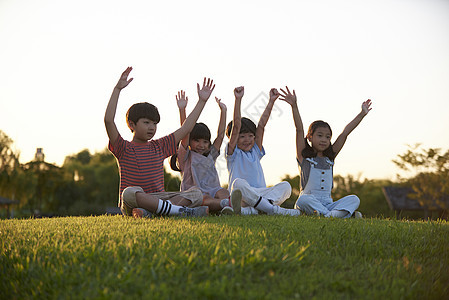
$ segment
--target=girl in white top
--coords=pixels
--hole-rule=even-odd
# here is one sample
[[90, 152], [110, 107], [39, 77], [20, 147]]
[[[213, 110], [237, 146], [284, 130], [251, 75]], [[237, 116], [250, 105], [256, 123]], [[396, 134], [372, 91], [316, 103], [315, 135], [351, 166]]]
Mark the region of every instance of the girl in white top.
[[277, 184], [271, 187], [266, 187], [263, 170], [260, 163], [260, 159], [265, 155], [265, 151], [263, 147], [263, 140], [265, 128], [270, 116], [275, 101], [280, 95], [276, 89], [271, 89], [270, 94], [269, 101], [259, 120], [257, 127], [252, 121], [247, 118], [242, 118], [240, 109], [242, 98], [244, 94], [244, 87], [238, 87], [234, 89], [235, 101], [233, 121], [228, 124], [226, 135], [230, 138], [227, 146], [225, 155], [229, 174], [229, 184], [232, 192], [239, 190], [242, 195], [243, 206], [241, 210], [241, 214], [256, 214], [260, 211], [270, 215], [288, 215], [297, 216], [301, 213], [294, 209], [287, 209], [279, 206], [291, 195], [291, 187], [289, 183], [285, 181]]
[[333, 201], [331, 197], [331, 190], [333, 186], [333, 170], [334, 160], [344, 145], [348, 136], [358, 125], [371, 109], [371, 100], [369, 99], [362, 103], [362, 110], [344, 129], [332, 145], [331, 141], [332, 133], [329, 124], [323, 121], [316, 121], [311, 124], [306, 136], [304, 132], [302, 121], [298, 110], [296, 95], [294, 89], [292, 94], [287, 86], [285, 91], [281, 89], [281, 100], [288, 102], [291, 106], [296, 129], [296, 144], [297, 160], [301, 174], [300, 195], [295, 205], [296, 209], [300, 210], [309, 215], [314, 214], [324, 215], [326, 217], [332, 217], [347, 218], [353, 215], [358, 218], [362, 217], [361, 213], [356, 211], [360, 203], [359, 198], [353, 194], [342, 198], [337, 201]]

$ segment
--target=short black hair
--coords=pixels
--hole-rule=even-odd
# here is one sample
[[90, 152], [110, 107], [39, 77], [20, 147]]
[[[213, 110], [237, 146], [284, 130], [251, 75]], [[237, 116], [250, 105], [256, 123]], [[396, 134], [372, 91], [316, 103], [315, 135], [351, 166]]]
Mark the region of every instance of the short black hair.
[[209, 128], [203, 123], [196, 123], [194, 126], [194, 127], [190, 133], [189, 140], [196, 139], [203, 139], [209, 141], [209, 144], [211, 139], [211, 134]]
[[134, 124], [137, 124], [138, 120], [142, 118], [146, 118], [154, 122], [159, 123], [160, 119], [160, 117], [157, 107], [152, 104], [145, 102], [140, 102], [142, 103], [137, 103], [132, 105], [128, 110], [126, 114], [126, 120], [129, 128], [133, 131], [130, 126], [130, 125], [131, 120]]
[[[253, 121], [248, 118], [244, 117], [242, 117], [241, 120], [241, 126], [239, 134], [246, 133], [253, 133], [255, 137], [256, 133], [256, 125]], [[231, 134], [233, 126], [233, 121], [230, 121], [227, 126], [226, 131], [226, 135], [229, 139]]]

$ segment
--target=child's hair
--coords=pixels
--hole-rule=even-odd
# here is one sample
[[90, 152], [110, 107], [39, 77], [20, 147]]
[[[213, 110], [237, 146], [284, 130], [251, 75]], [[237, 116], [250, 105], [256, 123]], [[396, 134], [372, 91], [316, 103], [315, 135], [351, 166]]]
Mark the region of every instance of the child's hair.
[[181, 171], [178, 166], [177, 162], [177, 158], [178, 156], [179, 155], [175, 154], [171, 156], [169, 160], [170, 166], [172, 170], [179, 172], [181, 172]]
[[196, 123], [194, 127], [190, 133], [189, 140], [189, 141], [193, 139], [203, 139], [209, 141], [209, 144], [211, 144], [210, 139], [211, 141], [211, 134], [209, 128], [203, 123]]
[[[307, 138], [312, 136], [316, 130], [317, 129], [321, 127], [325, 127], [329, 129], [332, 136], [332, 131], [330, 125], [326, 122], [319, 120], [311, 123], [308, 130], [307, 134], [305, 138], [305, 147], [302, 151], [301, 155], [305, 158], [309, 158], [316, 157], [317, 153], [316, 152], [313, 148], [308, 142]], [[335, 154], [333, 150], [332, 143], [330, 143], [329, 147], [323, 151], [323, 155], [327, 157], [332, 161], [335, 159]]]
[[160, 116], [157, 107], [149, 103], [145, 102], [140, 102], [142, 103], [137, 103], [132, 105], [128, 110], [126, 114], [126, 118], [128, 126], [129, 127], [131, 131], [133, 131], [130, 126], [130, 125], [131, 120], [134, 124], [137, 124], [138, 120], [142, 118], [146, 118], [153, 121], [157, 123], [159, 123], [160, 119]]
[[[196, 123], [189, 136], [189, 142], [193, 139], [201, 139], [208, 140], [209, 142], [209, 147], [211, 144], [210, 140], [211, 138], [211, 134], [209, 128], [203, 123]], [[175, 154], [169, 158], [171, 159], [169, 160], [171, 169], [175, 171], [182, 172], [179, 168], [177, 162], [177, 158], [178, 156], [179, 155]], [[206, 156], [210, 153], [207, 151], [202, 155]]]
[[[256, 124], [251, 120], [245, 117], [242, 117], [241, 120], [241, 126], [239, 134], [246, 133], [253, 133], [255, 136], [256, 134]], [[233, 121], [230, 121], [227, 126], [226, 131], [226, 135], [229, 139], [231, 134], [233, 126]]]

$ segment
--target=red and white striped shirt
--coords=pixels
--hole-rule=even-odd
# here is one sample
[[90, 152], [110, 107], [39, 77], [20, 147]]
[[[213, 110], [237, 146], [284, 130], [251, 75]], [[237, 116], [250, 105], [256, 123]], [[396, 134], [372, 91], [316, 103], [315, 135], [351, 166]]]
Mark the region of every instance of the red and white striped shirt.
[[177, 149], [176, 148], [174, 133], [159, 139], [149, 141], [146, 143], [137, 143], [124, 140], [120, 135], [114, 144], [109, 143], [108, 148], [116, 158], [118, 162], [120, 177], [120, 184], [119, 207], [121, 204], [121, 196], [124, 189], [129, 186], [140, 186], [147, 193], [164, 192], [164, 180], [163, 165], [164, 159], [175, 154]]

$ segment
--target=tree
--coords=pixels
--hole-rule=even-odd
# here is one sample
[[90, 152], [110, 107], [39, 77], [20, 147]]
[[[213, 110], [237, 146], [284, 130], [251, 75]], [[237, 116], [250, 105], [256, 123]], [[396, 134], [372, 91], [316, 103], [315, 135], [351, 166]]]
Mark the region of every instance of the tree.
[[20, 172], [19, 154], [15, 152], [12, 148], [13, 140], [7, 136], [4, 132], [0, 130], [0, 193], [3, 197], [7, 197], [12, 199], [15, 198], [15, 193], [16, 187], [15, 182]]
[[106, 149], [100, 152], [92, 154], [86, 148], [78, 153], [65, 158], [63, 166], [66, 187], [62, 190], [58, 191], [58, 196], [62, 199], [60, 209], [61, 213], [74, 215], [96, 214], [100, 214], [104, 213], [107, 206], [113, 206], [117, 204], [119, 178], [117, 165], [114, 156]]
[[409, 195], [410, 198], [414, 198], [425, 208], [432, 210], [440, 209], [449, 210], [449, 149], [441, 155], [441, 149], [435, 148], [423, 149], [419, 143], [413, 146], [408, 145], [409, 149], [404, 154], [398, 155], [398, 159], [393, 161], [399, 168], [412, 174], [412, 177], [407, 179], [399, 178], [404, 182], [411, 186], [415, 193]]
[[13, 140], [7, 136], [4, 132], [0, 130], [0, 196], [9, 199], [19, 201], [18, 207], [23, 205], [27, 196], [28, 188], [23, 182], [25, 178], [24, 173], [19, 162], [19, 153], [13, 149]]
[[22, 205], [28, 207], [31, 212], [40, 214], [41, 212], [52, 213], [52, 214], [59, 208], [59, 199], [55, 195], [55, 191], [61, 186], [63, 178], [61, 177], [62, 172], [60, 167], [43, 161], [35, 160], [22, 165], [25, 177], [23, 180], [28, 190], [27, 195], [22, 197], [22, 199], [26, 199]]

